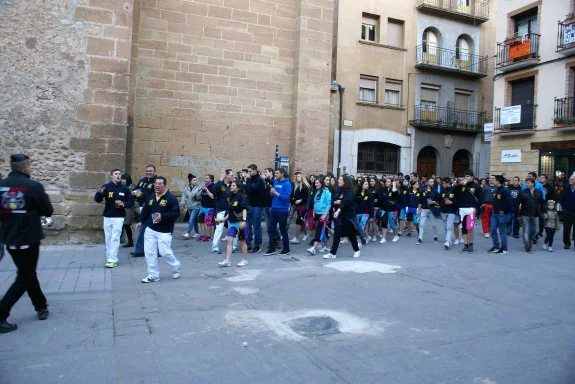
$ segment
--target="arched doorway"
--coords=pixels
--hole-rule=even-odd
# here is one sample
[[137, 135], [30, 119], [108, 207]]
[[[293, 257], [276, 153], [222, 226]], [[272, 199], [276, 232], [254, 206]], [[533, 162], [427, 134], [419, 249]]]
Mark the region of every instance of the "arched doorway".
[[466, 170], [471, 169], [471, 153], [465, 149], [461, 149], [456, 152], [453, 157], [452, 164], [452, 172], [456, 175], [463, 174]]
[[436, 173], [437, 167], [437, 152], [434, 148], [430, 146], [426, 146], [419, 152], [417, 160], [417, 170], [418, 176], [424, 176], [428, 177]]

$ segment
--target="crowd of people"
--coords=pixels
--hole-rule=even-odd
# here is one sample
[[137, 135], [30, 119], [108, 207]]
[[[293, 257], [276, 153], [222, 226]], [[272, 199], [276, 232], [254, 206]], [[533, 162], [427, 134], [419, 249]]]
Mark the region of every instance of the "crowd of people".
[[[575, 240], [575, 175], [570, 176], [568, 186], [563, 189], [560, 202], [556, 202], [546, 176], [530, 172], [524, 180], [517, 176], [508, 179], [504, 175], [489, 175], [484, 179], [477, 179], [470, 169], [461, 175], [444, 177], [399, 174], [380, 178], [373, 175], [344, 175], [336, 177], [331, 173], [307, 176], [296, 171], [292, 181], [285, 169], [266, 168], [261, 172], [254, 163], [236, 174], [231, 169], [223, 170], [217, 181], [213, 175], [204, 175], [202, 181], [190, 173], [180, 201], [169, 191], [166, 178], [156, 174], [156, 166], [149, 164], [146, 168], [146, 175], [134, 183], [129, 175], [118, 169], [111, 170], [109, 182], [99, 187], [93, 197], [96, 202], [104, 202], [103, 221], [106, 246], [106, 268], [117, 267], [121, 235], [126, 234], [125, 248], [136, 247], [131, 256], [146, 258], [147, 275], [141, 282], [150, 283], [160, 281], [158, 258], [162, 257], [172, 268], [173, 279], [181, 277], [181, 263], [172, 250], [172, 240], [176, 221], [184, 212], [188, 226], [182, 238], [211, 243], [211, 252], [221, 255], [220, 240], [227, 242], [225, 259], [218, 263], [220, 267], [231, 267], [233, 253], [241, 251], [238, 267], [248, 266], [247, 253], [285, 256], [291, 254], [290, 245], [308, 243], [307, 253], [312, 256], [322, 252], [324, 259], [336, 259], [340, 244], [350, 242], [355, 259], [361, 255], [360, 248], [370, 243], [398, 242], [402, 236], [407, 240], [416, 236], [415, 245], [425, 244], [425, 231], [431, 230], [433, 243], [442, 243], [445, 250], [461, 244], [460, 252], [474, 253], [475, 222], [480, 215], [484, 237], [492, 238], [492, 247], [487, 251], [501, 255], [509, 253], [507, 236], [518, 238], [522, 227], [524, 250], [531, 253], [538, 240], [544, 236], [543, 249], [552, 252], [554, 236], [563, 221], [563, 244], [567, 250]], [[41, 321], [49, 316], [47, 302], [36, 276], [43, 219], [52, 215], [53, 209], [49, 198], [41, 184], [30, 179], [32, 163], [28, 155], [18, 154], [10, 157], [11, 172], [6, 179], [0, 181], [0, 243], [8, 250], [18, 270], [16, 279], [0, 302], [0, 333], [14, 331], [18, 326], [7, 321], [12, 307], [27, 291]], [[266, 247], [263, 243], [262, 222], [264, 216], [269, 239]], [[132, 227], [135, 216], [137, 237], [135, 242]], [[293, 235], [289, 237], [290, 228], [295, 219]]]

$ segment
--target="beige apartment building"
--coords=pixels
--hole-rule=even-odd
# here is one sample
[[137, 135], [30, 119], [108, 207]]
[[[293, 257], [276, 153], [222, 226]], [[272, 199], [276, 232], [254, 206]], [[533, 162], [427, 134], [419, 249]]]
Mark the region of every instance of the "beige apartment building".
[[[483, 140], [484, 123], [491, 121], [494, 61], [489, 59], [495, 50], [493, 20], [495, 13], [495, 2], [467, 0], [415, 0], [401, 1], [339, 0], [334, 41], [333, 77], [338, 84], [333, 87], [332, 106], [339, 104], [339, 86], [345, 87], [343, 94], [343, 129], [341, 133], [341, 171], [352, 173], [387, 174], [416, 171], [422, 175], [459, 173], [469, 168], [481, 175], [489, 170], [489, 144]], [[339, 156], [339, 122], [332, 117], [333, 157], [333, 169], [337, 169]], [[337, 116], [337, 107], [332, 115]]]
[[497, 17], [497, 56], [494, 92], [494, 130], [491, 154], [491, 171], [524, 178], [530, 170], [547, 174], [555, 189], [555, 197], [559, 198], [569, 176], [575, 174], [575, 1], [569, 0], [537, 1], [513, 0], [499, 3]]

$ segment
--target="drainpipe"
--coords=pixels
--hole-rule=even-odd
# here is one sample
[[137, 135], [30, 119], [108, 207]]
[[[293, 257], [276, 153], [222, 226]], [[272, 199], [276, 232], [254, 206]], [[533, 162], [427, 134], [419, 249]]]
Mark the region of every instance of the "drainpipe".
[[344, 87], [336, 81], [334, 80], [331, 84], [332, 89], [335, 89], [339, 90], [339, 94], [340, 98], [339, 103], [339, 117], [338, 140], [338, 156], [337, 175], [338, 179], [341, 174], [341, 160], [342, 138], [343, 114], [343, 94], [346, 88]]

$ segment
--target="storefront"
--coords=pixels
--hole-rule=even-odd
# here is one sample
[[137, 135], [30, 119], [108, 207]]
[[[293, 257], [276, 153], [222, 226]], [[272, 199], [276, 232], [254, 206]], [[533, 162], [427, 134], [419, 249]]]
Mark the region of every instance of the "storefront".
[[568, 184], [568, 180], [571, 175], [575, 174], [575, 149], [563, 149], [559, 150], [540, 150], [539, 173], [548, 175], [549, 183], [554, 187], [554, 199], [559, 202], [563, 196], [564, 189]]

